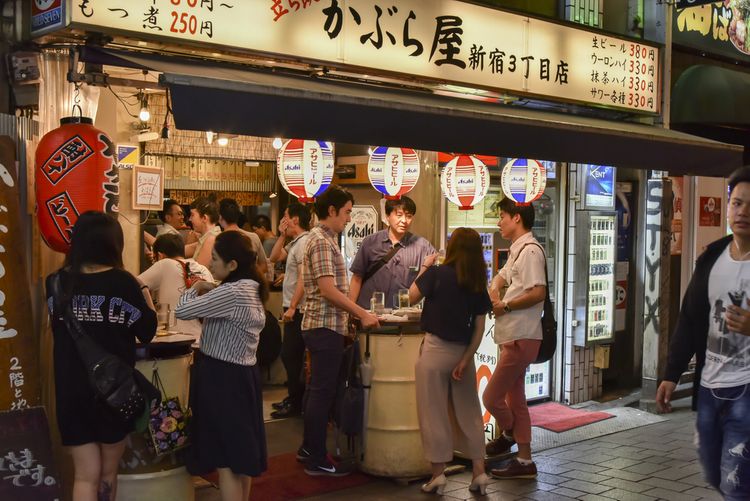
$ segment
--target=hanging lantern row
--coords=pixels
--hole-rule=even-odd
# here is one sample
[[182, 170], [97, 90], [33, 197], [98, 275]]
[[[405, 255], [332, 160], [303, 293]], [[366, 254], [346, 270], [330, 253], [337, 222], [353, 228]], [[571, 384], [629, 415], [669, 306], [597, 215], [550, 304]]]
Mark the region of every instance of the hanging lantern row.
[[100, 211], [117, 216], [119, 200], [119, 173], [114, 144], [104, 132], [95, 128], [91, 118], [79, 116], [62, 118], [60, 127], [49, 132], [41, 139], [35, 153], [35, 176], [37, 208], [37, 216], [42, 236], [46, 244], [55, 251], [66, 253], [69, 249], [73, 228], [80, 214], [93, 210]]
[[316, 197], [324, 192], [330, 184], [334, 173], [334, 156], [330, 144], [324, 141], [292, 139], [285, 142], [278, 151], [277, 168], [279, 180], [286, 191], [297, 198], [301, 204], [314, 202]]
[[441, 188], [444, 195], [451, 202], [459, 206], [459, 210], [470, 210], [485, 197], [488, 191], [490, 182], [489, 172], [485, 164], [475, 156], [467, 155], [460, 155], [455, 157], [447, 163], [441, 174]]
[[542, 196], [546, 183], [546, 171], [544, 165], [537, 160], [513, 158], [503, 168], [501, 174], [501, 185], [505, 196], [513, 200], [519, 205], [528, 205]]
[[373, 187], [381, 193], [389, 200], [398, 200], [403, 195], [412, 190], [418, 180], [420, 172], [419, 159], [415, 150], [408, 148], [387, 147], [379, 146], [372, 151], [368, 164], [368, 177]]

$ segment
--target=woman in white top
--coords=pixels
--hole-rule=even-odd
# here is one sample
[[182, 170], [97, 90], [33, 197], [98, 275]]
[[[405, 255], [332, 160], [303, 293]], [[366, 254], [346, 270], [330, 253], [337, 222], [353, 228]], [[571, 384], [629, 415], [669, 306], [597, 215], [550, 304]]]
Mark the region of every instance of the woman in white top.
[[198, 475], [218, 470], [222, 500], [248, 500], [252, 477], [260, 475], [267, 467], [266, 441], [263, 423], [261, 385], [256, 359], [259, 334], [265, 323], [264, 301], [268, 293], [267, 285], [255, 266], [256, 258], [248, 238], [238, 232], [225, 232], [216, 237], [210, 267], [213, 277], [221, 282], [218, 286], [206, 281], [197, 282], [180, 298], [176, 310], [176, 317], [185, 320], [203, 318], [203, 328], [200, 351], [195, 363], [191, 384], [191, 405], [193, 413], [191, 434], [192, 444], [187, 463], [191, 474]]

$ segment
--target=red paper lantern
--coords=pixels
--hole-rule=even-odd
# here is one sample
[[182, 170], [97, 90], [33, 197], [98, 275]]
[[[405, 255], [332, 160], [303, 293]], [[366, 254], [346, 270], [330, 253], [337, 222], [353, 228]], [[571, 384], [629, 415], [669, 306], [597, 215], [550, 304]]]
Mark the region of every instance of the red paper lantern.
[[119, 176], [114, 144], [105, 133], [95, 128], [91, 119], [86, 117], [66, 117], [61, 120], [61, 126], [45, 135], [41, 140], [36, 150], [35, 169], [37, 216], [42, 236], [49, 247], [60, 252], [68, 252], [73, 227], [79, 215], [87, 211], [96, 210], [117, 216], [119, 199]]

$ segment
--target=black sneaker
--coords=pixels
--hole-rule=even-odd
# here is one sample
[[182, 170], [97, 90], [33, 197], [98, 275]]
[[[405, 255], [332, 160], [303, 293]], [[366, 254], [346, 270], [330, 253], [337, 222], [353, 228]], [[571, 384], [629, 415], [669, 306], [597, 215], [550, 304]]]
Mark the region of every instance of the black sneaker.
[[283, 401], [277, 402], [271, 404], [272, 408], [276, 410], [280, 410], [285, 408], [289, 405], [290, 399], [291, 398], [287, 396]]
[[308, 463], [305, 467], [305, 473], [311, 476], [322, 476], [341, 477], [349, 475], [353, 472], [353, 468], [348, 465], [335, 463], [328, 457], [321, 462], [316, 464], [312, 464], [308, 460]]
[[310, 453], [304, 446], [300, 446], [297, 452], [296, 459], [300, 462], [304, 462], [310, 457]]
[[301, 408], [290, 405], [284, 408], [271, 412], [270, 417], [273, 419], [283, 419], [287, 418], [300, 416], [302, 413]]

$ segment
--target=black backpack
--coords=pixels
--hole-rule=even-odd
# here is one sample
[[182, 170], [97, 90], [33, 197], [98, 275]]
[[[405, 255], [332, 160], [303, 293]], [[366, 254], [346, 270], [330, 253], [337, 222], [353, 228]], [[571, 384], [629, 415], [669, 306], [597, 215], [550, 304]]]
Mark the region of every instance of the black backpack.
[[545, 290], [546, 292], [541, 320], [542, 332], [542, 339], [537, 357], [534, 363], [539, 364], [549, 361], [553, 356], [556, 350], [557, 340], [557, 322], [554, 316], [554, 309], [550, 299], [549, 288], [548, 274], [544, 249], [538, 243], [528, 243], [521, 249], [521, 253], [527, 245], [536, 245], [542, 250], [545, 261]]
[[264, 327], [259, 334], [259, 341], [256, 353], [257, 364], [261, 367], [269, 367], [276, 359], [280, 355], [282, 342], [281, 331], [279, 323], [272, 313], [266, 310], [265, 315], [266, 318]]

